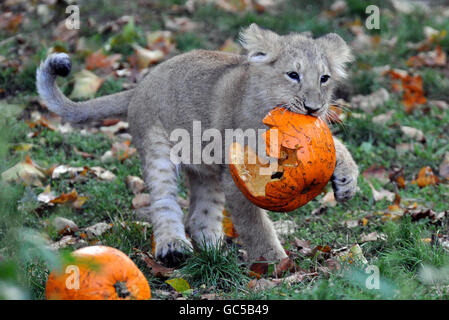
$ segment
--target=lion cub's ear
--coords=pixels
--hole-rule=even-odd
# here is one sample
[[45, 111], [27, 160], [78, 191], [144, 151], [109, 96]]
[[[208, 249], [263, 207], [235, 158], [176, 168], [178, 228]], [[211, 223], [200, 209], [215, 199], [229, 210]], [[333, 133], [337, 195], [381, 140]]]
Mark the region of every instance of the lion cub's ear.
[[255, 63], [268, 63], [273, 61], [276, 59], [279, 52], [279, 47], [278, 43], [280, 36], [275, 33], [271, 31], [262, 29], [254, 23], [240, 33], [240, 41], [242, 45], [248, 52], [248, 58], [250, 62]]
[[338, 35], [334, 33], [330, 33], [317, 39], [318, 44], [323, 48], [328, 59], [330, 64], [330, 67], [333, 78], [337, 80], [345, 78], [347, 76], [346, 69], [346, 64], [354, 59], [350, 48], [344, 40]]

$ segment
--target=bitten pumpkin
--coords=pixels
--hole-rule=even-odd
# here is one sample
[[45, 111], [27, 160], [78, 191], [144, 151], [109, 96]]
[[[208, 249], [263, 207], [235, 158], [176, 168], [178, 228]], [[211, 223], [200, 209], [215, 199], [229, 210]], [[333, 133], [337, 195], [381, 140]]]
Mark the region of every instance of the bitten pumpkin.
[[277, 163], [271, 164], [265, 159], [260, 158], [250, 147], [234, 142], [230, 148], [230, 172], [237, 186], [246, 197], [259, 207], [273, 211], [291, 211], [305, 204], [317, 196], [327, 184], [333, 174], [336, 162], [336, 154], [332, 134], [324, 121], [316, 117], [294, 113], [281, 107], [276, 107], [262, 120], [269, 128], [263, 136], [266, 143], [266, 154], [277, 159]]
[[146, 300], [151, 298], [151, 292], [147, 281], [142, 273], [128, 256], [117, 249], [105, 246], [91, 246], [82, 248], [73, 252], [72, 255], [74, 260], [65, 265], [62, 272], [52, 271], [47, 281], [46, 288], [46, 299], [51, 300]]

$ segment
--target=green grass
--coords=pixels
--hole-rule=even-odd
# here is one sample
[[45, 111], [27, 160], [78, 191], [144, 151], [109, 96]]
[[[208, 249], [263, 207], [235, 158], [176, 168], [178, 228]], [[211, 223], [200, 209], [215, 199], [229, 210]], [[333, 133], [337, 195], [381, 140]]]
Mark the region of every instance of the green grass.
[[193, 286], [198, 287], [203, 285], [207, 288], [211, 287], [215, 289], [229, 291], [236, 291], [247, 283], [248, 279], [247, 273], [238, 262], [238, 256], [236, 248], [227, 248], [217, 244], [211, 247], [201, 246], [188, 257], [180, 270], [181, 275]]

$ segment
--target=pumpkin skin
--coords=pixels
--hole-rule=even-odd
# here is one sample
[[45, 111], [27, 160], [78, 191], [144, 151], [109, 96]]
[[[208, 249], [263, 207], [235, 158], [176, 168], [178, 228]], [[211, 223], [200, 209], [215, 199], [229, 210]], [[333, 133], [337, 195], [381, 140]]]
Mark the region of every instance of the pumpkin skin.
[[[147, 280], [131, 259], [122, 252], [114, 248], [103, 246], [90, 246], [75, 250], [72, 254], [75, 261], [70, 263], [64, 267], [63, 272], [59, 272], [55, 270], [50, 273], [46, 286], [46, 300], [147, 300], [151, 298], [151, 292]], [[77, 289], [72, 286], [67, 287], [66, 282], [73, 284], [75, 273], [72, 271], [64, 273], [68, 265], [73, 265], [79, 268], [79, 288]]]
[[[263, 136], [266, 143], [266, 152], [270, 157], [278, 159], [277, 164], [278, 168], [274, 171], [268, 171], [268, 174], [261, 174], [260, 169], [271, 167], [266, 159], [259, 158], [250, 147], [241, 145], [235, 141], [230, 148], [230, 172], [238, 188], [248, 199], [259, 207], [273, 211], [283, 212], [292, 211], [307, 203], [318, 195], [328, 183], [334, 171], [336, 162], [336, 154], [332, 134], [324, 121], [317, 117], [295, 113], [280, 107], [276, 107], [263, 119], [263, 123], [270, 127]], [[255, 163], [250, 164], [248, 159], [256, 159]]]

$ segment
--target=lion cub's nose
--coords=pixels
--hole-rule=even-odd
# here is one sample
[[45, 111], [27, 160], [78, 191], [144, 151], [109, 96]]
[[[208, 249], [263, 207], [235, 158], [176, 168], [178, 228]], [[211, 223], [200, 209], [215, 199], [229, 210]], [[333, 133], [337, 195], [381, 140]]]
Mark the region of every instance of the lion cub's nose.
[[309, 115], [314, 113], [320, 109], [318, 108], [314, 108], [306, 104], [304, 104], [304, 107]]

